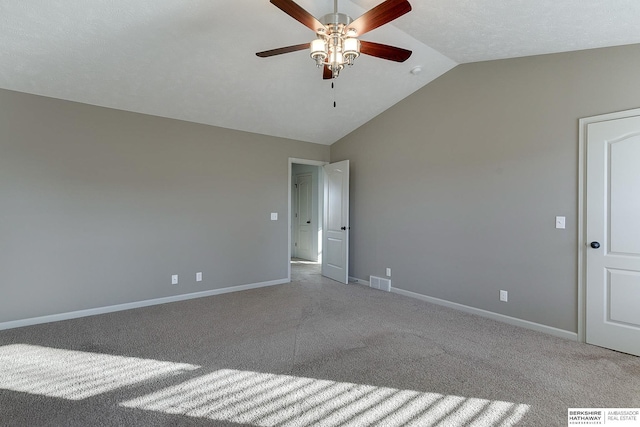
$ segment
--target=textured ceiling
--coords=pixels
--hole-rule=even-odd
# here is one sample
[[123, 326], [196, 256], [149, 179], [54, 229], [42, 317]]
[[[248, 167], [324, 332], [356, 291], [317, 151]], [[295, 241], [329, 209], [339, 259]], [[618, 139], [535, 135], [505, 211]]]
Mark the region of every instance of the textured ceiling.
[[[343, 71], [332, 89], [330, 81], [324, 81], [306, 50], [264, 59], [254, 56], [256, 51], [309, 42], [315, 34], [265, 0], [138, 0], [1, 0], [0, 5], [0, 87], [8, 89], [108, 107], [329, 145], [460, 63], [636, 43], [640, 43], [640, 0], [410, 0], [414, 10], [390, 24], [366, 34], [363, 39], [407, 48], [415, 52], [407, 62], [400, 64], [362, 55], [354, 66]], [[356, 18], [382, 0], [340, 0], [339, 11]], [[332, 0], [298, 0], [301, 6], [317, 17], [333, 11]], [[416, 76], [409, 71], [419, 65], [423, 71]]]

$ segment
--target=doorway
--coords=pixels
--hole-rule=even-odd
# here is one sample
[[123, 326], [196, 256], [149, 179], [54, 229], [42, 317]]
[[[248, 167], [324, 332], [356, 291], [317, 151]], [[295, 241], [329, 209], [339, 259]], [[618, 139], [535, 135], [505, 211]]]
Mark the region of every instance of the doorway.
[[322, 247], [323, 183], [321, 166], [292, 163], [291, 212], [291, 258], [317, 263], [322, 262]]
[[[312, 264], [319, 267], [322, 261], [322, 244], [323, 236], [322, 229], [324, 213], [324, 184], [323, 167], [327, 162], [294, 158], [290, 158], [288, 168], [289, 183], [288, 196], [288, 215], [289, 219], [288, 236], [288, 279], [291, 280], [292, 276], [291, 272], [292, 262], [300, 266]], [[299, 212], [301, 201], [305, 212]], [[299, 244], [300, 237], [302, 237], [304, 248]], [[307, 200], [300, 200], [301, 192]], [[300, 227], [305, 235], [301, 236]]]
[[349, 159], [331, 164], [319, 161], [290, 158], [288, 168], [288, 260], [288, 279], [291, 280], [291, 259], [300, 256], [321, 264], [322, 275], [344, 284], [348, 284], [349, 242]]

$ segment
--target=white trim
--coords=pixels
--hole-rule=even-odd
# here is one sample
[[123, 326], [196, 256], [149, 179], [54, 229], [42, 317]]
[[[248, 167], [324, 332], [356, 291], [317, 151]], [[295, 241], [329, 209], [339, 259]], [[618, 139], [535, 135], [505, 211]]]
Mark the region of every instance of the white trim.
[[587, 177], [586, 164], [586, 153], [587, 125], [594, 123], [607, 121], [636, 116], [640, 116], [640, 108], [629, 110], [616, 112], [602, 115], [583, 118], [579, 119], [579, 148], [578, 171], [579, 175], [578, 180], [579, 185], [578, 190], [578, 302], [578, 330], [577, 337], [580, 342], [586, 342], [586, 246], [587, 242], [586, 237], [586, 181]]
[[540, 324], [476, 308], [412, 292], [397, 288], [391, 287], [391, 292], [439, 305], [454, 309], [488, 318], [505, 323], [549, 334], [558, 337], [576, 341], [577, 339], [577, 334], [572, 332]]
[[356, 283], [360, 285], [364, 285], [365, 286], [370, 287], [370, 283], [369, 281], [360, 279], [355, 277], [349, 276], [348, 280], [350, 281], [348, 282]]
[[276, 280], [255, 283], [186, 294], [127, 303], [57, 314], [6, 322], [0, 323], [0, 330], [11, 329], [15, 328], [78, 318], [127, 310], [162, 304], [229, 293], [289, 283], [289, 279], [280, 279]]
[[287, 265], [287, 278], [289, 282], [291, 279], [291, 265], [290, 261], [291, 257], [291, 209], [291, 200], [292, 196], [291, 192], [292, 182], [292, 164], [302, 164], [316, 166], [323, 166], [330, 163], [329, 162], [296, 158], [290, 158], [288, 160], [288, 180], [287, 195], [288, 193], [287, 202], [287, 215], [288, 221], [287, 226], [287, 257], [286, 261]]

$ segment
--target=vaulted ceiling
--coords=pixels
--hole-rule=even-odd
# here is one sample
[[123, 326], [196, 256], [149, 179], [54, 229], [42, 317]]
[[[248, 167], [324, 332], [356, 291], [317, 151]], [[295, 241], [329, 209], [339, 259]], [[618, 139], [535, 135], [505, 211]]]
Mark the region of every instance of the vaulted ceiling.
[[[306, 50], [268, 58], [257, 58], [255, 52], [312, 41], [314, 33], [265, 0], [3, 0], [0, 4], [0, 87], [73, 101], [322, 144], [333, 143], [458, 64], [635, 43], [640, 43], [640, 0], [410, 0], [413, 10], [389, 24], [366, 34], [361, 39], [412, 49], [414, 55], [402, 64], [362, 55], [335, 80], [324, 80]], [[378, 4], [381, 0], [338, 0], [339, 11], [356, 18]], [[318, 18], [333, 11], [334, 0], [300, 0], [296, 3]], [[415, 67], [422, 67], [419, 74], [409, 72]]]

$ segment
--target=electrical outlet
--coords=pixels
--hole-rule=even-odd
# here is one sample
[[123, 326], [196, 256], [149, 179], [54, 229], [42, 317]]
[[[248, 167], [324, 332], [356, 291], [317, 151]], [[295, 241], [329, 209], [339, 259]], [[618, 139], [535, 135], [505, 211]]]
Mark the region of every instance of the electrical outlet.
[[176, 274], [171, 276], [171, 284], [174, 285], [178, 285], [178, 275]]
[[500, 290], [500, 301], [504, 302], [508, 302], [508, 291], [502, 290]]
[[201, 272], [197, 272], [196, 275], [196, 282], [201, 282], [203, 279], [203, 273]]
[[387, 277], [391, 277], [391, 268], [386, 268], [386, 275]]

